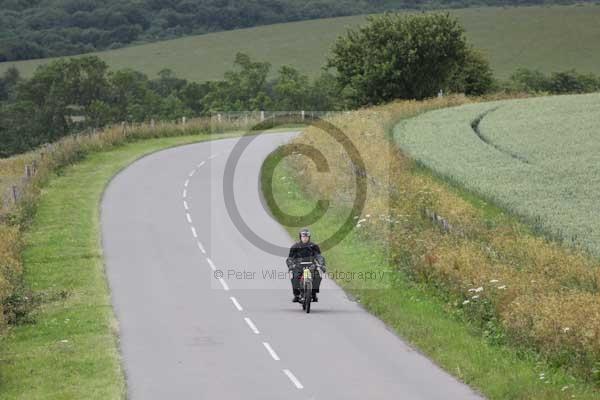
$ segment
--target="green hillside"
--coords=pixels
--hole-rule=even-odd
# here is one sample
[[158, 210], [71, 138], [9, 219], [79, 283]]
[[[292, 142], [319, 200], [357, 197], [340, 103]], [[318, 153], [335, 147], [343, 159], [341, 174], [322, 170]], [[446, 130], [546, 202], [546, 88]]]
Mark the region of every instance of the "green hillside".
[[[97, 53], [103, 59], [113, 68], [132, 68], [153, 76], [163, 68], [170, 68], [180, 77], [200, 81], [220, 79], [224, 71], [230, 69], [235, 53], [241, 50], [256, 59], [270, 61], [276, 69], [282, 64], [290, 64], [313, 76], [318, 73], [333, 41], [348, 28], [364, 22], [365, 16], [356, 16], [279, 24], [189, 37]], [[600, 73], [600, 5], [581, 5], [576, 6], [548, 6], [497, 8], [472, 8], [449, 11], [465, 25], [469, 40], [477, 47], [486, 52], [498, 77], [505, 78], [519, 66], [548, 72], [573, 68], [581, 72]], [[25, 76], [30, 76], [35, 68], [49, 59], [0, 63], [0, 74], [11, 66], [17, 66]]]

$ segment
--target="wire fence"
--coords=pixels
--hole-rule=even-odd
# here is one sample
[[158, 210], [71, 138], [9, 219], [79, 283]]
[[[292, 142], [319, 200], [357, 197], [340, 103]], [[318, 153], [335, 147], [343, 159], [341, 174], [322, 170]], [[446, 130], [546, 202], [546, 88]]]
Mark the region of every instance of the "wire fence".
[[[213, 112], [209, 116], [193, 118], [183, 117], [172, 120], [158, 120], [152, 119], [145, 122], [124, 122], [105, 126], [101, 128], [89, 127], [81, 128], [80, 132], [64, 137], [76, 146], [83, 145], [91, 139], [100, 137], [106, 133], [124, 138], [135, 137], [154, 137], [171, 136], [175, 134], [219, 133], [257, 128], [266, 129], [288, 124], [302, 124], [318, 118], [322, 119], [349, 113], [349, 111], [245, 111]], [[11, 173], [2, 172], [2, 165], [0, 165], [0, 221], [2, 221], [26, 195], [28, 186], [38, 173], [39, 166], [50, 160], [54, 159], [60, 151], [60, 141], [44, 145], [23, 157], [16, 156], [14, 164], [10, 167]], [[0, 162], [11, 162], [8, 158]]]

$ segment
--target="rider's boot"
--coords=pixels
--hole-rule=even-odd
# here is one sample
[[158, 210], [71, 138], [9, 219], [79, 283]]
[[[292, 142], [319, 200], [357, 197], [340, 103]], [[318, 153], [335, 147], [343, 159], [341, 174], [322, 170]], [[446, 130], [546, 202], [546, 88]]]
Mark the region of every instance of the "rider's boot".
[[318, 298], [316, 293], [313, 293], [312, 296], [312, 302], [318, 302]]
[[299, 295], [294, 294], [292, 301], [293, 302], [299, 302], [299, 299], [300, 301]]

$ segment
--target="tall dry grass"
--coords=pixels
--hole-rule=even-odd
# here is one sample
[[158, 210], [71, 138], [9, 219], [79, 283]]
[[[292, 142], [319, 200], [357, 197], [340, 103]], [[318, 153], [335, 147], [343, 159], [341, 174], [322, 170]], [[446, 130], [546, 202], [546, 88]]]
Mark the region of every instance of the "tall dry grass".
[[[460, 96], [419, 102], [401, 102], [354, 112], [350, 115], [334, 117], [331, 121], [343, 130], [359, 150], [365, 163], [368, 176], [368, 194], [365, 208], [357, 226], [358, 233], [387, 247], [392, 263], [414, 280], [436, 287], [452, 307], [457, 309], [492, 341], [535, 349], [556, 365], [565, 366], [588, 379], [597, 381], [600, 356], [600, 262], [588, 255], [533, 234], [531, 229], [511, 216], [434, 176], [404, 155], [390, 140], [390, 127], [400, 120], [428, 110], [475, 101]], [[336, 142], [317, 128], [310, 128], [295, 142], [314, 146], [322, 152], [329, 163], [330, 173], [324, 174], [317, 171], [311, 160], [298, 156], [290, 160], [301, 173], [300, 183], [307, 190], [338, 205], [349, 205], [354, 193], [354, 167]], [[449, 232], [441, 229], [424, 214], [425, 209], [434, 210], [448, 220], [454, 228]]]

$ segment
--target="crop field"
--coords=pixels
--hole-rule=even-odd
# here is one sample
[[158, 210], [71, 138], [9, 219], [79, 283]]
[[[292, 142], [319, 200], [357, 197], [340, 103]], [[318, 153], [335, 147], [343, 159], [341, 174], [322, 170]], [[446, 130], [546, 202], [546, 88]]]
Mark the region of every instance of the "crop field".
[[[350, 28], [365, 22], [365, 15], [287, 23], [188, 37], [96, 53], [114, 69], [131, 68], [153, 76], [163, 68], [170, 68], [180, 77], [196, 81], [222, 79], [224, 71], [231, 69], [236, 52], [244, 52], [257, 59], [272, 62], [273, 72], [282, 65], [292, 65], [310, 76], [318, 75], [334, 39]], [[549, 72], [574, 68], [581, 72], [600, 73], [600, 6], [592, 4], [575, 6], [548, 6], [496, 8], [492, 7], [451, 10], [451, 14], [456, 16], [466, 29], [468, 39], [476, 47], [484, 51], [490, 61], [496, 75], [501, 78], [507, 78], [518, 66]], [[38, 65], [47, 63], [49, 59], [0, 63], [0, 75], [11, 66], [15, 66], [26, 76], [30, 76]]]
[[429, 112], [415, 118], [404, 121], [394, 128], [394, 137], [404, 151], [434, 171], [533, 222], [535, 227], [552, 236], [583, 247], [596, 256], [600, 256], [600, 218], [596, 212], [600, 189], [600, 93], [585, 95], [557, 96], [472, 104]]

